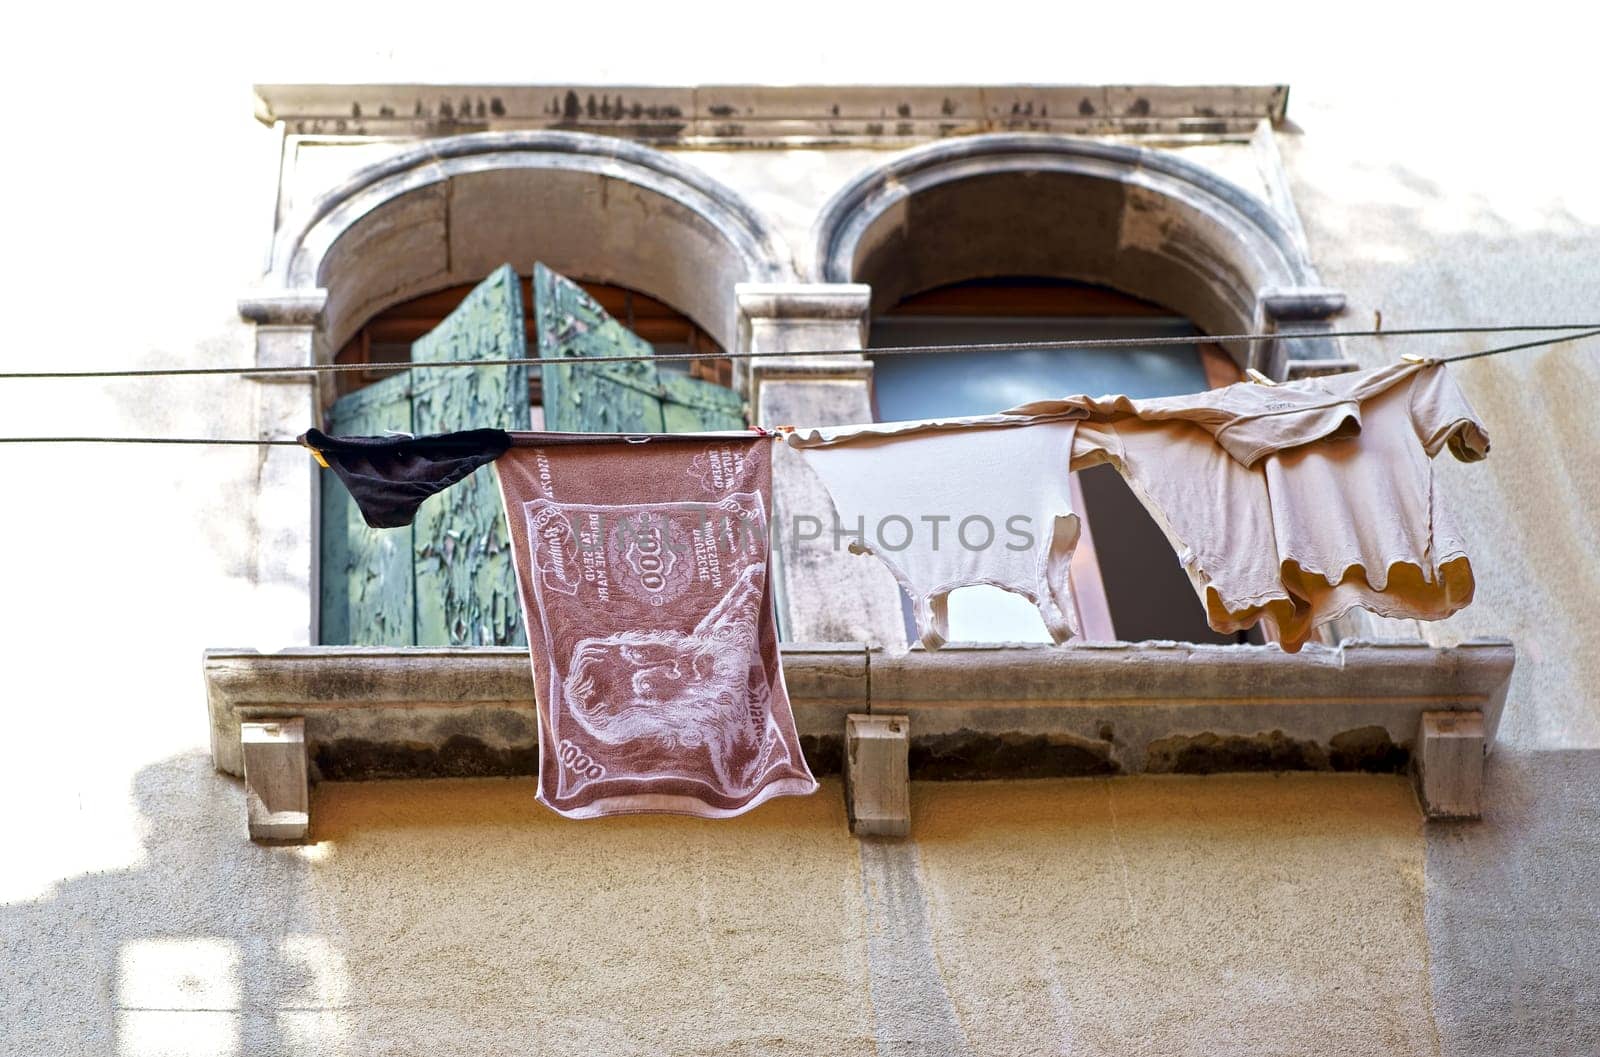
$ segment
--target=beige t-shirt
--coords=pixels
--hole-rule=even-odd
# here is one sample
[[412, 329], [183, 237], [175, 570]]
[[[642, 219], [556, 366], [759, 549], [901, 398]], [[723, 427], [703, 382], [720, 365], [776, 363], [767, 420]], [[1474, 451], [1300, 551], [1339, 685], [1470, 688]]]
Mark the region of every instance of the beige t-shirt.
[[1359, 605], [1387, 617], [1440, 620], [1463, 608], [1473, 597], [1474, 581], [1465, 546], [1437, 486], [1432, 458], [1447, 446], [1463, 462], [1485, 458], [1490, 442], [1469, 404], [1442, 364], [1429, 364], [1402, 374], [1380, 391], [1367, 390], [1360, 404], [1360, 434], [1280, 451], [1262, 459], [1284, 585], [1310, 606], [1312, 625], [1324, 623]]
[[986, 584], [1020, 595], [1035, 604], [1054, 642], [1078, 634], [1068, 569], [1081, 526], [1071, 507], [1069, 469], [1076, 421], [1061, 416], [1029, 422], [984, 418], [893, 423], [790, 434], [789, 444], [800, 449], [831, 495], [838, 521], [824, 530], [839, 546], [874, 555], [888, 567], [913, 604], [921, 643], [935, 649], [948, 639], [948, 595], [959, 587]]
[[1146, 422], [1183, 421], [1203, 429], [1238, 462], [1251, 467], [1268, 454], [1320, 440], [1354, 435], [1360, 431], [1362, 402], [1425, 369], [1425, 363], [1399, 362], [1378, 368], [1326, 377], [1309, 378], [1274, 386], [1242, 382], [1223, 387], [1169, 397], [1134, 399], [1119, 395], [1077, 395], [1022, 404], [993, 416], [1002, 419], [1074, 414], [1100, 420], [1118, 420], [1132, 417]]
[[1289, 592], [1281, 578], [1266, 477], [1261, 467], [1248, 467], [1233, 459], [1202, 427], [1183, 420], [1148, 421], [1127, 417], [1108, 421], [1079, 423], [1074, 446], [1073, 469], [1111, 462], [1166, 535], [1203, 604], [1210, 627], [1225, 634], [1244, 630], [1262, 622], [1268, 634], [1290, 652], [1298, 650], [1311, 632], [1309, 607]]
[[1218, 632], [1237, 631], [1260, 621], [1285, 650], [1296, 651], [1316, 628], [1358, 605], [1388, 617], [1438, 620], [1468, 604], [1474, 583], [1464, 544], [1437, 491], [1431, 458], [1447, 446], [1462, 461], [1482, 459], [1490, 449], [1486, 432], [1442, 363], [1404, 364], [1270, 388], [1243, 383], [1208, 393], [1151, 401], [1099, 400], [1100, 407], [1124, 405], [1128, 412], [1078, 426], [1074, 467], [1111, 461], [1168, 535]]

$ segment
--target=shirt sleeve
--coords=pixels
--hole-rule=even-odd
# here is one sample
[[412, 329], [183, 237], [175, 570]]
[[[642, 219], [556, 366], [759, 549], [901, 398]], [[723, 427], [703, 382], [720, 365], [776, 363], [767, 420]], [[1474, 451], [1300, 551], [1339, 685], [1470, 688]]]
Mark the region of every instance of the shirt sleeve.
[[1447, 445], [1456, 458], [1464, 462], [1479, 461], [1486, 457], [1490, 449], [1490, 441], [1484, 426], [1443, 363], [1434, 363], [1425, 367], [1414, 376], [1410, 396], [1411, 419], [1417, 435], [1429, 457], [1434, 457]]

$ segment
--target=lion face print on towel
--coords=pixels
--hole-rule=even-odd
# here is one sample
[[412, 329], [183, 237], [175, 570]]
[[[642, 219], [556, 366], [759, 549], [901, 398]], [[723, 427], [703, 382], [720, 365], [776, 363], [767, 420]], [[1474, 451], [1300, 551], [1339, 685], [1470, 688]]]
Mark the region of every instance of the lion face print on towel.
[[768, 558], [771, 438], [734, 436], [725, 441], [656, 438], [641, 444], [598, 443], [512, 449], [498, 461], [533, 659], [541, 730], [539, 800], [574, 819], [637, 812], [669, 812], [711, 817], [734, 816], [776, 795], [807, 795], [817, 787], [802, 755], [780, 666], [771, 609]]

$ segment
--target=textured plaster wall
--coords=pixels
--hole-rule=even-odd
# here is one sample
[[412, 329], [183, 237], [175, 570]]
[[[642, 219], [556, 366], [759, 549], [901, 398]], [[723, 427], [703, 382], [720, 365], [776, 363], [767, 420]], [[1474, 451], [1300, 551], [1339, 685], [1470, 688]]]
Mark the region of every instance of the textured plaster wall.
[[809, 799], [777, 801], [738, 825], [638, 817], [575, 825], [534, 807], [531, 781], [452, 781], [325, 785], [316, 794], [320, 843], [310, 848], [260, 848], [240, 842], [238, 790], [193, 753], [146, 764], [134, 777], [138, 852], [122, 867], [66, 877], [38, 895], [0, 908], [7, 986], [0, 995], [7, 1053], [227, 1054], [435, 1053], [976, 1054], [1151, 1054], [1296, 1051], [1313, 1035], [1319, 1053], [1433, 1053], [1422, 914], [1422, 847], [1409, 789], [1400, 778], [1272, 776], [916, 785], [916, 840], [859, 843], [847, 835], [837, 781]]
[[955, 1012], [950, 1053], [1030, 1053], [1047, 1044], [1054, 1052], [1084, 1054], [1272, 1053], [1425, 1054], [1434, 1052], [1421, 907], [1420, 824], [1405, 783], [1397, 778], [1265, 776], [1220, 779], [1151, 778], [1102, 781], [930, 784], [914, 786], [915, 846], [904, 851], [906, 885], [920, 883], [931, 927], [934, 964]]
[[[1593, 625], [1597, 353], [1565, 349], [1476, 363], [1459, 374], [1496, 437], [1488, 463], [1443, 471], [1477, 561], [1480, 602], [1437, 635], [1509, 634], [1522, 654], [1480, 824], [1426, 829], [1399, 779], [1318, 776], [917, 786], [913, 845], [858, 845], [846, 836], [837, 786], [721, 826], [655, 819], [572, 826], [539, 811], [525, 782], [323, 787], [315, 802], [323, 842], [308, 850], [255, 848], [243, 839], [241, 789], [209, 769], [198, 655], [206, 645], [279, 646], [305, 636], [305, 600], [291, 540], [263, 536], [255, 498], [273, 466], [253, 449], [0, 448], [7, 498], [0, 524], [0, 699], [7, 707], [0, 777], [8, 841], [0, 862], [0, 1052], [21, 1054], [544, 1053], [1390, 1053], [1591, 1055], [1600, 1049], [1599, 645]], [[646, 11], [611, 7], [606, 49], [542, 46], [593, 34], [594, 12], [573, 8], [445, 24], [434, 7], [396, 5], [379, 33], [366, 10], [283, 4], [236, 23], [226, 9], [30, 9], [13, 20], [0, 80], [18, 109], [7, 143], [4, 367], [248, 363], [252, 341], [233, 304], [259, 273], [270, 233], [278, 159], [273, 134], [250, 121], [249, 81], [878, 81], [1292, 82], [1291, 129], [1280, 140], [1319, 268], [1352, 297], [1351, 323], [1594, 318], [1600, 259], [1586, 37], [1534, 3], [1504, 26], [1381, 5], [1341, 7], [1340, 19], [1286, 31], [1281, 5], [1244, 5], [1196, 26], [1191, 7], [1149, 11], [1135, 48], [1122, 12], [1044, 9], [926, 31], [861, 5], [808, 4], [804, 19], [718, 4], [635, 35]], [[0, 433], [257, 435], [275, 398], [252, 382], [0, 383]], [[757, 197], [801, 247], [810, 207], [868, 158], [808, 154], [769, 168]], [[1393, 342], [1350, 349], [1367, 363], [1401, 352]], [[734, 155], [702, 162], [737, 183]], [[1444, 354], [1483, 346], [1487, 338], [1435, 343]]]
[[[1428, 930], [1441, 1048], [1450, 1054], [1592, 1054], [1600, 1051], [1600, 694], [1600, 645], [1591, 600], [1600, 588], [1600, 470], [1599, 349], [1589, 342], [1471, 361], [1454, 372], [1492, 432], [1490, 460], [1470, 468], [1441, 459], [1441, 484], [1462, 522], [1478, 581], [1475, 605], [1426, 633], [1439, 642], [1499, 634], [1516, 641], [1519, 657], [1497, 746], [1486, 771], [1488, 812], [1482, 824], [1427, 829]], [[1284, 138], [1294, 191], [1324, 277], [1350, 294], [1352, 322], [1446, 318], [1466, 324], [1530, 320], [1595, 320], [1600, 278], [1600, 199], [1575, 176], [1596, 159], [1592, 146], [1568, 137], [1500, 143], [1489, 151], [1471, 129], [1443, 129], [1421, 142], [1392, 128], [1354, 129], [1331, 101], [1306, 105], [1296, 115], [1305, 135]], [[1449, 356], [1518, 340], [1515, 335], [1430, 339], [1416, 347]], [[1394, 340], [1351, 345], [1363, 363], [1385, 362], [1404, 350]]]

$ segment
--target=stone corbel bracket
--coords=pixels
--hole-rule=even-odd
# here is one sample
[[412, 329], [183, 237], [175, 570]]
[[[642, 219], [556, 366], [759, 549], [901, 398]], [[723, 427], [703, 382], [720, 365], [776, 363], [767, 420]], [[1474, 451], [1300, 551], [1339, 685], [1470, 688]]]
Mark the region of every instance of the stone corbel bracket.
[[263, 843], [302, 843], [310, 838], [310, 800], [304, 720], [298, 717], [240, 723], [240, 751], [246, 786], [246, 813], [250, 839]]
[[263, 382], [290, 382], [303, 383], [316, 377], [310, 372], [287, 371], [281, 369], [311, 365], [327, 360], [321, 347], [323, 314], [328, 300], [328, 291], [318, 288], [253, 291], [238, 300], [238, 311], [242, 318], [255, 324], [257, 366], [274, 368], [271, 372], [246, 374], [248, 378]]
[[863, 836], [908, 836], [910, 829], [909, 759], [909, 719], [905, 716], [851, 714], [846, 718], [844, 776], [846, 809], [851, 833]]
[[[1295, 655], [1270, 647], [1152, 643], [1069, 646], [953, 646], [891, 654], [854, 643], [785, 646], [782, 662], [804, 751], [818, 774], [854, 769], [852, 813], [881, 832], [893, 832], [903, 799], [895, 753], [904, 751], [906, 780], [981, 779], [1294, 770], [1414, 773], [1427, 818], [1472, 818], [1481, 814], [1483, 756], [1492, 745], [1515, 661], [1514, 648], [1506, 641], [1476, 641], [1444, 648], [1415, 643], [1311, 644]], [[304, 773], [298, 781], [536, 774], [539, 730], [525, 649], [315, 647], [263, 654], [250, 650], [209, 650], [204, 657], [214, 763], [223, 772], [245, 777], [269, 815], [301, 803], [282, 775]], [[289, 746], [269, 751], [273, 785], [257, 789], [241, 730], [302, 719], [305, 771], [294, 773]]]
[[1346, 306], [1346, 297], [1341, 291], [1323, 287], [1296, 287], [1292, 288], [1269, 288], [1258, 292], [1254, 317], [1254, 332], [1276, 336], [1255, 341], [1249, 352], [1249, 365], [1272, 378], [1282, 380], [1355, 370], [1359, 364], [1345, 356], [1339, 339], [1327, 336], [1337, 328], [1331, 320], [1343, 312]]

